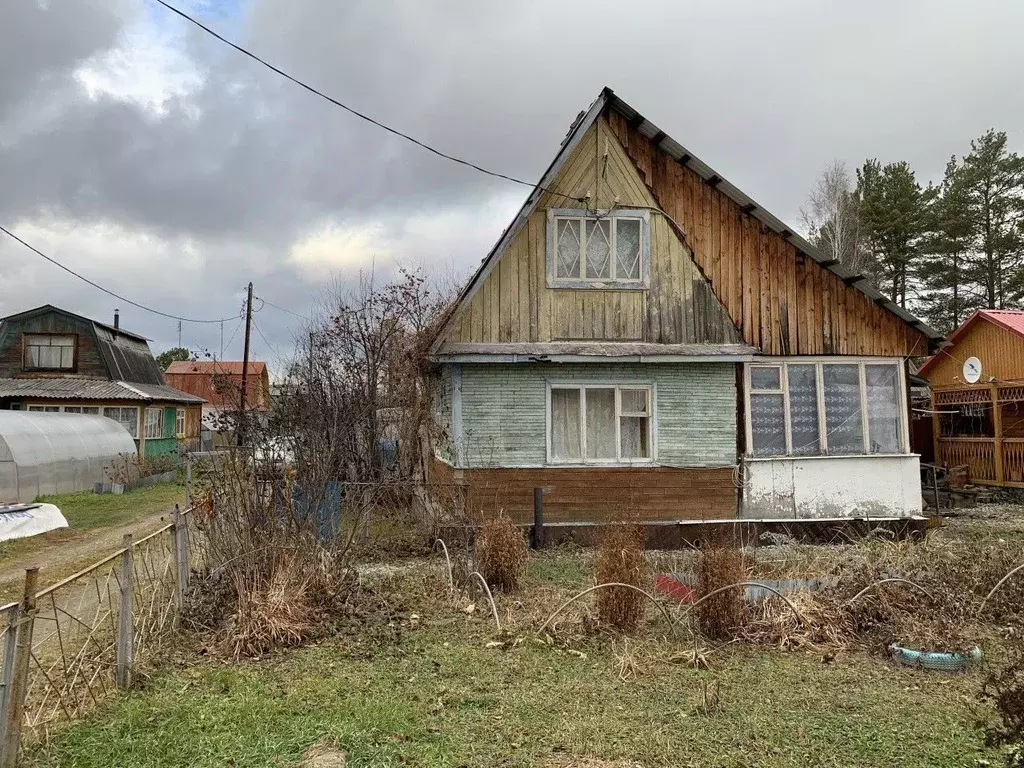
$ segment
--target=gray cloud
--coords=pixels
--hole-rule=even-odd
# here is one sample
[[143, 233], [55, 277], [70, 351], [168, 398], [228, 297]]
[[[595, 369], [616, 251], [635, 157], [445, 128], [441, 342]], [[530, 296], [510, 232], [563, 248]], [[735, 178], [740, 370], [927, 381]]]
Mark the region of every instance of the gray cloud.
[[[801, 2], [683, 3], [667, 0], [638, 7], [584, 2], [433, 3], [252, 0], [237, 18], [215, 17], [211, 23], [312, 84], [440, 148], [505, 173], [535, 181], [552, 157], [571, 120], [606, 85], [772, 210], [792, 223], [814, 176], [835, 156], [855, 166], [867, 156], [910, 160], [924, 179], [939, 175], [949, 154], [965, 152], [970, 139], [992, 125], [1008, 130], [1019, 146], [1024, 103], [1014, 97], [1024, 54], [1016, 42], [1024, 7], [983, 0], [970, 8], [946, 0], [828, 4]], [[288, 261], [295, 244], [327, 224], [353, 229], [372, 224], [385, 246], [408, 260], [468, 266], [483, 256], [527, 190], [444, 162], [303, 92], [143, 0], [52, 0], [45, 9], [32, 0], [15, 0], [0, 5], [0, 180], [0, 222], [25, 226], [57, 221], [80, 228], [52, 243], [69, 264], [143, 302], [192, 316], [231, 315], [248, 278], [274, 302], [301, 311], [326, 276]], [[119, 45], [141, 22], [155, 25], [189, 60], [199, 75], [199, 87], [167, 98], [159, 112], [106, 94], [88, 95], [73, 74], [82, 63]], [[7, 242], [0, 242], [0, 313], [47, 301], [106, 317], [114, 303]], [[296, 319], [267, 308], [261, 314], [261, 329], [279, 348], [288, 348]], [[174, 324], [139, 314], [134, 325], [163, 345], [177, 340]], [[220, 329], [195, 326], [182, 340], [218, 349]], [[340, 261], [350, 278], [360, 264]], [[425, 235], [423, 221], [440, 222]]]

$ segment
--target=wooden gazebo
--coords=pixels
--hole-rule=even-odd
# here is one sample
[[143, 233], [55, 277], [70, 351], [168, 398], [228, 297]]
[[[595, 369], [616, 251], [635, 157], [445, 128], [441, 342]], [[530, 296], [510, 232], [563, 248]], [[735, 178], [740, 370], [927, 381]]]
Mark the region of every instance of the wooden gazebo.
[[949, 337], [949, 344], [928, 360], [917, 373], [929, 382], [936, 463], [950, 467], [967, 467], [970, 483], [1024, 488], [1024, 312], [1005, 310], [978, 310]]

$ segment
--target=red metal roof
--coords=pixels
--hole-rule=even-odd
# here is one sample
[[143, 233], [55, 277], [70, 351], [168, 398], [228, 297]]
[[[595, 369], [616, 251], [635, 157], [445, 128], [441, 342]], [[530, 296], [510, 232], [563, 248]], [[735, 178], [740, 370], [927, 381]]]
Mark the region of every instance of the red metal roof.
[[[167, 368], [165, 377], [169, 385], [188, 393], [198, 396], [211, 405], [228, 409], [237, 409], [241, 384], [243, 365], [241, 361], [176, 361]], [[259, 361], [249, 361], [246, 386], [246, 408], [253, 410], [268, 410], [270, 405], [269, 378], [266, 363]]]
[[[956, 343], [972, 325], [980, 319], [984, 319], [1018, 335], [1024, 338], [1024, 311], [1016, 310], [1004, 310], [982, 309], [976, 311], [955, 330], [949, 336], [946, 346], [950, 346]], [[943, 352], [939, 352], [926, 360], [916, 374], [923, 376], [934, 364]]]

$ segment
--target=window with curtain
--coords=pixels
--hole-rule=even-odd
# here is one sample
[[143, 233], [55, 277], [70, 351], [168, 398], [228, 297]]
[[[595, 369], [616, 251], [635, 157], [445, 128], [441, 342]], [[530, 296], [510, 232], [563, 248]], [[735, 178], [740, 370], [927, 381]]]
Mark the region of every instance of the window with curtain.
[[185, 433], [186, 425], [185, 409], [177, 408], [175, 414], [176, 418], [175, 422], [175, 434], [182, 437]]
[[844, 359], [834, 361], [784, 361], [750, 365], [748, 378], [747, 409], [750, 441], [747, 450], [754, 456], [790, 456], [898, 454], [905, 450], [901, 361], [849, 361]]
[[104, 416], [120, 423], [134, 439], [138, 437], [138, 408], [134, 407], [115, 407], [103, 407], [103, 414]]
[[24, 367], [28, 369], [47, 370], [74, 370], [75, 364], [75, 335], [39, 334], [24, 334]]
[[548, 247], [549, 279], [552, 287], [567, 287], [584, 288], [613, 286], [643, 288], [645, 275], [646, 255], [649, 248], [648, 215], [646, 211], [618, 209], [602, 212], [567, 209], [549, 210], [548, 233]]
[[554, 463], [605, 463], [650, 461], [653, 452], [651, 387], [642, 385], [603, 385], [552, 385], [550, 391], [550, 423], [549, 427], [550, 461]]
[[145, 417], [144, 434], [146, 439], [156, 439], [163, 438], [164, 434], [164, 409], [158, 408], [145, 408]]

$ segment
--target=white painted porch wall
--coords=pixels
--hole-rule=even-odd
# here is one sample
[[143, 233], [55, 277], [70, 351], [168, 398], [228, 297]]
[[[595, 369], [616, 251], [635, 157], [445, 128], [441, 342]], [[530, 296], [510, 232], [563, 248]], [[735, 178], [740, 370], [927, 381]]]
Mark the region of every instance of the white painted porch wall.
[[920, 514], [922, 510], [919, 458], [916, 454], [896, 456], [815, 457], [800, 458], [747, 459], [742, 518], [801, 518], [887, 516], [908, 516]]

